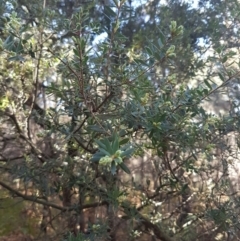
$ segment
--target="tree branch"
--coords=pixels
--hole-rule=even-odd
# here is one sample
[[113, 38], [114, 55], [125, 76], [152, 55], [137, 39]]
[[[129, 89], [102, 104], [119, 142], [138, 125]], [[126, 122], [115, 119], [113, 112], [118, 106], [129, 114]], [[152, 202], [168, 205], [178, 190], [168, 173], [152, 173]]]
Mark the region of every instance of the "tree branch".
[[[14, 189], [5, 183], [1, 181], [0, 180], [0, 185], [9, 191], [17, 196], [22, 198], [27, 201], [31, 201], [40, 204], [57, 209], [61, 211], [70, 211], [78, 209], [79, 208], [75, 206], [65, 207], [43, 200], [38, 197], [34, 196], [25, 195], [18, 191]], [[160, 227], [157, 225], [152, 223], [139, 212], [135, 210], [145, 226], [150, 229], [153, 230], [156, 237], [162, 240], [163, 241], [175, 241], [175, 240], [168, 236], [164, 230]], [[105, 205], [110, 204], [106, 201], [101, 201], [103, 202], [98, 202], [87, 204], [85, 204], [80, 207], [78, 207], [82, 210], [86, 209]], [[126, 207], [122, 206], [121, 206], [125, 211]]]
[[[57, 209], [61, 211], [70, 211], [78, 209], [79, 208], [75, 206], [65, 207], [43, 200], [38, 197], [34, 196], [25, 195], [18, 191], [14, 189], [5, 183], [1, 181], [0, 180], [0, 185], [9, 191], [17, 196], [22, 198], [27, 201], [30, 201], [50, 207]], [[86, 209], [100, 206], [107, 205], [107, 201], [103, 201], [101, 202], [97, 202], [93, 203], [85, 204], [80, 207], [78, 207], [82, 210]]]
[[46, 158], [42, 152], [36, 147], [35, 146], [24, 134], [19, 124], [15, 115], [13, 114], [9, 114], [11, 115], [8, 115], [15, 125], [19, 135], [21, 139], [25, 140], [29, 145], [37, 156], [39, 160], [43, 163], [46, 162]]
[[[2, 156], [2, 159], [1, 157], [0, 162], [6, 162], [16, 160], [25, 158], [25, 155], [20, 155], [22, 156], [18, 156], [10, 158], [4, 158], [4, 156]], [[29, 155], [29, 154], [30, 153], [26, 154]]]
[[152, 230], [153, 230], [153, 231], [157, 238], [163, 241], [174, 241], [176, 240], [170, 237], [169, 236], [164, 229], [159, 226], [155, 224], [154, 224], [151, 222], [141, 214], [139, 212], [138, 215], [142, 221], [143, 224], [148, 228]]

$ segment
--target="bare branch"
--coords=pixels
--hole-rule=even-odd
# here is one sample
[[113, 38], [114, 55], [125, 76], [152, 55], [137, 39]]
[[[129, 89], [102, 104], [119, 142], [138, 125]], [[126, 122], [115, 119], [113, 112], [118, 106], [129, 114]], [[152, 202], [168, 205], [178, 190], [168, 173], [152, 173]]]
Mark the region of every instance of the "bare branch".
[[98, 202], [86, 204], [84, 204], [80, 207], [72, 206], [68, 207], [64, 207], [59, 205], [54, 204], [54, 203], [43, 200], [38, 197], [34, 196], [25, 195], [18, 191], [14, 189], [5, 183], [1, 181], [0, 180], [0, 185], [9, 191], [13, 194], [24, 199], [24, 200], [33, 202], [57, 209], [61, 211], [70, 211], [78, 209], [84, 210], [85, 209], [101, 206], [106, 205], [109, 203], [106, 201]]

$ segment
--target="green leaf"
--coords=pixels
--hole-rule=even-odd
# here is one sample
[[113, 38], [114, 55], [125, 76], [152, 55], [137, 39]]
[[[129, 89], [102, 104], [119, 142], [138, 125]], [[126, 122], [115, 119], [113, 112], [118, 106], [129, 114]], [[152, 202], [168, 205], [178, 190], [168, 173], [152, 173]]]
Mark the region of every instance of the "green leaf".
[[119, 8], [118, 7], [118, 0], [113, 0], [113, 1], [115, 5], [115, 7]]
[[148, 47], [146, 47], [146, 50], [149, 55], [152, 56], [153, 54], [152, 50]]
[[35, 60], [35, 53], [31, 50], [29, 50], [28, 54], [32, 57], [30, 58], [34, 58]]
[[99, 147], [106, 149], [106, 145], [101, 141], [97, 140], [94, 141], [98, 144]]
[[196, 91], [198, 95], [198, 96], [202, 97], [203, 95], [202, 90], [201, 92], [198, 88]]
[[116, 135], [112, 143], [112, 151], [115, 153], [118, 149], [119, 151], [119, 141], [117, 136]]
[[197, 156], [193, 153], [192, 152], [193, 158], [197, 161], [198, 160]]
[[26, 25], [24, 25], [21, 27], [19, 33], [20, 31], [20, 35], [21, 34], [27, 31], [28, 27], [27, 23]]
[[105, 12], [106, 16], [111, 17], [116, 17], [116, 13], [112, 10], [112, 8], [106, 5], [104, 7], [104, 14]]
[[228, 56], [224, 56], [222, 60], [220, 61], [223, 63], [224, 63], [228, 60]]
[[115, 161], [112, 161], [111, 166], [111, 172], [114, 176], [116, 173], [116, 165]]
[[164, 46], [166, 42], [166, 38], [161, 29], [158, 28], [159, 32], [158, 34], [159, 34], [160, 39]]
[[132, 174], [131, 173], [127, 166], [123, 163], [123, 162], [119, 164], [120, 168], [125, 172], [128, 174]]
[[98, 153], [94, 155], [93, 156], [90, 160], [90, 161], [95, 162], [99, 161], [101, 158], [105, 156], [104, 154], [99, 152], [100, 153]]
[[18, 55], [8, 58], [9, 61], [18, 61], [23, 62], [26, 60], [22, 57], [24, 56]]
[[129, 148], [131, 149], [128, 149], [124, 151], [121, 153], [121, 157], [130, 157], [134, 151], [134, 148]]
[[79, 51], [75, 48], [74, 47], [73, 51], [75, 55], [79, 57]]
[[86, 45], [86, 40], [83, 38], [81, 38], [80, 41], [80, 46], [81, 50], [84, 49], [85, 49]]
[[210, 83], [205, 79], [204, 82], [209, 89], [212, 90], [212, 87]]
[[33, 34], [27, 34], [25, 35], [24, 36], [24, 40], [27, 41], [32, 37], [35, 35]]
[[159, 37], [158, 41], [158, 45], [160, 49], [161, 48], [163, 47], [163, 43], [161, 39]]
[[96, 125], [89, 125], [89, 127], [87, 127], [91, 130], [101, 133], [105, 133], [105, 129], [104, 131], [100, 126]]
[[[119, 133], [120, 137], [125, 136], [127, 132], [126, 130], [121, 129]], [[119, 142], [121, 143], [121, 141]], [[123, 144], [119, 144], [121, 145]]]
[[144, 59], [134, 58], [135, 63], [145, 66], [149, 66], [150, 65], [146, 62], [148, 61], [142, 60]]
[[87, 48], [86, 52], [85, 50], [85, 55], [92, 51], [93, 47], [89, 47], [90, 48]]
[[203, 93], [206, 95], [208, 95], [209, 92], [208, 89], [203, 89]]
[[21, 41], [20, 41], [17, 46], [16, 50], [14, 50], [18, 53], [20, 53], [24, 51], [24, 49]]
[[111, 156], [111, 154], [106, 150], [102, 148], [99, 148], [99, 150], [103, 153], [108, 156]]
[[117, 22], [113, 23], [113, 27], [111, 28], [113, 28], [113, 32], [116, 33], [119, 28], [119, 23], [120, 25], [119, 21], [115, 21]]
[[219, 55], [222, 51], [222, 50], [220, 47], [216, 49], [216, 51]]
[[3, 48], [8, 49], [6, 50], [11, 50], [13, 45], [14, 45], [14, 36], [13, 35], [9, 35], [6, 40], [5, 40], [3, 44]]
[[119, 164], [123, 162], [121, 157], [116, 158], [114, 159], [115, 163]]
[[122, 139], [119, 143], [120, 146], [125, 144], [129, 142], [129, 138], [124, 138], [126, 139]]
[[220, 73], [218, 73], [219, 78], [224, 82], [225, 80], [224, 76]]
[[[121, 5], [122, 5], [128, 0], [121, 0], [120, 3], [121, 1]], [[132, 11], [132, 10], [129, 6], [128, 10], [129, 9], [128, 11]], [[125, 10], [127, 10], [127, 6], [126, 5]]]
[[[108, 139], [104, 139], [103, 141], [102, 139], [103, 144], [105, 144], [106, 148], [106, 150], [108, 150], [112, 152], [112, 149], [110, 141]], [[114, 154], [113, 152], [112, 154]]]
[[160, 51], [161, 52], [155, 52], [154, 54], [154, 58], [157, 58], [155, 59], [159, 61], [163, 60], [164, 56], [165, 58], [165, 54]]
[[115, 114], [96, 114], [96, 117], [102, 120], [107, 120], [116, 118], [118, 116]]

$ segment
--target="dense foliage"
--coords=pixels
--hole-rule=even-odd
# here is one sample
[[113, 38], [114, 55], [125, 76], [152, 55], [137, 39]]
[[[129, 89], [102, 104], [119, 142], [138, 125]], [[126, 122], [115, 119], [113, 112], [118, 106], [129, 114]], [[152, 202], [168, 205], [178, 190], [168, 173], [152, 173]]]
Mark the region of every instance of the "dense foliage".
[[[184, 1], [169, 0], [164, 4], [159, 1], [135, 1], [129, 0], [97, 1], [66, 0], [62, 1], [11, 0], [0, 4], [1, 19], [0, 24], [1, 71], [0, 76], [0, 149], [0, 206], [5, 212], [5, 216], [1, 212], [0, 237], [24, 232], [29, 239], [81, 241], [94, 240], [160, 240], [164, 241], [185, 240], [238, 240], [239, 232], [238, 158], [239, 134], [239, 87], [238, 32], [240, 7], [238, 1], [199, 1], [198, 8]], [[21, 217], [27, 220], [20, 224]]]

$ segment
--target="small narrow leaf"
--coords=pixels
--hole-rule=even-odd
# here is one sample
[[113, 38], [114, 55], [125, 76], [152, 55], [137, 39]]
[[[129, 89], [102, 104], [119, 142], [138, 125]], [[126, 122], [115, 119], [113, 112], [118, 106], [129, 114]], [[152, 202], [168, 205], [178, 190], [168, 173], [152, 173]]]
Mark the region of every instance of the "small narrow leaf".
[[129, 148], [131, 149], [128, 149], [121, 153], [121, 157], [127, 157], [132, 156], [130, 155], [134, 152], [134, 148]]
[[223, 63], [224, 63], [228, 60], [228, 56], [224, 56], [222, 60], [220, 61]]
[[111, 155], [109, 152], [102, 148], [99, 148], [99, 150], [103, 153], [108, 156], [112, 156]]
[[99, 147], [106, 149], [106, 145], [101, 141], [97, 140], [94, 141], [98, 144]]
[[98, 162], [103, 156], [104, 158], [104, 154], [102, 153], [100, 154], [95, 155], [89, 160], [92, 162]]
[[112, 161], [111, 166], [111, 172], [114, 176], [116, 173], [116, 165], [115, 161]]
[[4, 40], [3, 47], [6, 48], [7, 50], [11, 50], [9, 49], [13, 44], [14, 39], [13, 35], [9, 35], [5, 41]]
[[108, 139], [104, 139], [102, 142], [105, 144], [106, 148], [106, 150], [110, 150], [108, 151], [112, 150], [110, 141]]
[[159, 48], [162, 48], [163, 47], [163, 43], [161, 39], [158, 39], [158, 44]]
[[112, 144], [112, 149], [114, 153], [118, 150], [119, 150], [119, 143], [118, 139], [115, 139]]
[[105, 133], [105, 130], [104, 130], [100, 127], [96, 125], [91, 125], [90, 124], [89, 129], [100, 133]]
[[113, 0], [114, 3], [117, 8], [118, 8], [118, 0]]
[[224, 76], [220, 73], [218, 73], [219, 78], [224, 82], [225, 80]]
[[212, 90], [212, 87], [210, 83], [205, 79], [204, 82], [209, 89]]
[[148, 47], [146, 47], [146, 50], [149, 55], [152, 56], [153, 54], [152, 50]]
[[128, 174], [132, 174], [131, 173], [128, 167], [122, 162], [122, 163], [119, 164], [119, 165], [122, 170]]
[[22, 57], [24, 56], [18, 55], [8, 58], [9, 61], [18, 61], [23, 62], [26, 60]]
[[109, 8], [111, 7], [105, 5], [104, 8], [104, 14], [105, 12], [106, 16], [111, 17], [116, 17], [116, 13], [111, 9], [113, 8]]
[[126, 139], [122, 139], [119, 144], [122, 145], [123, 145], [129, 142], [129, 138], [124, 138]]
[[162, 31], [159, 29], [159, 31], [160, 39], [163, 44], [163, 46], [166, 42], [166, 38]]
[[219, 55], [222, 51], [222, 49], [221, 48], [217, 48], [216, 51]]

